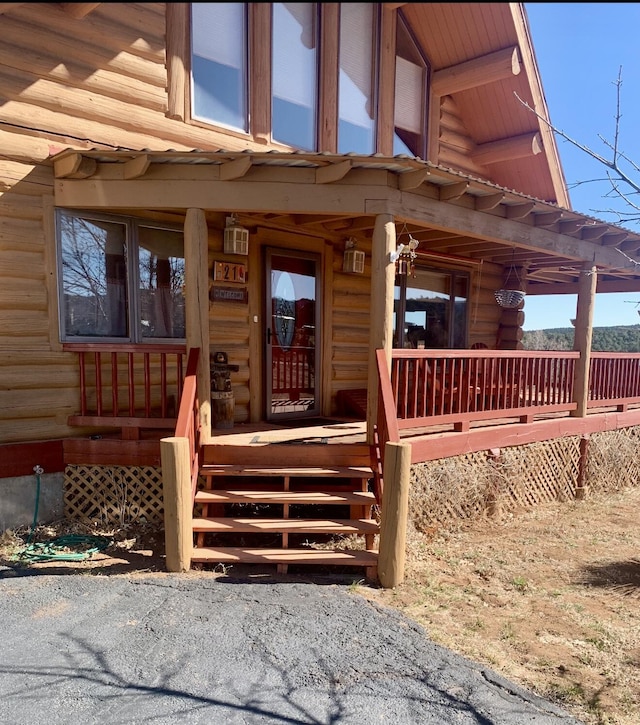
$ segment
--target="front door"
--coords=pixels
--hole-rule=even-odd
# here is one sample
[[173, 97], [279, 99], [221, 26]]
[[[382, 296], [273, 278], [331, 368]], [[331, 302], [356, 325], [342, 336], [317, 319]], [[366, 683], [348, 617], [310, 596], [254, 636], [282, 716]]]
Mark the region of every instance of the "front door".
[[266, 390], [267, 394], [266, 411], [268, 420], [313, 416], [319, 413], [319, 385], [317, 373], [319, 369], [320, 312], [319, 295], [319, 256], [286, 250], [268, 249], [266, 263], [266, 325]]

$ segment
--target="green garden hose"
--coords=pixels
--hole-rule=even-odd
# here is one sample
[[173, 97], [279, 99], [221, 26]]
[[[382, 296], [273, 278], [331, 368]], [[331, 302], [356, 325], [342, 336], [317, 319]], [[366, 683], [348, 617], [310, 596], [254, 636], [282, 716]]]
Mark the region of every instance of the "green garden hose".
[[36, 476], [36, 497], [33, 523], [24, 549], [14, 557], [14, 560], [43, 561], [79, 561], [89, 559], [93, 554], [106, 549], [112, 542], [112, 538], [100, 536], [69, 534], [61, 536], [43, 543], [32, 543], [33, 536], [37, 525], [41, 484], [41, 476], [44, 471], [41, 466], [37, 465], [33, 469]]

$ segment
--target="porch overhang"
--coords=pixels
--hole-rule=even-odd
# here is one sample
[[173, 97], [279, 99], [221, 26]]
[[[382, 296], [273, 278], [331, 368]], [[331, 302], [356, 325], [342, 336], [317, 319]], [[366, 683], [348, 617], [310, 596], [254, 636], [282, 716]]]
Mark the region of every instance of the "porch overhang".
[[424, 234], [418, 254], [461, 256], [473, 261], [487, 260], [502, 264], [520, 263], [527, 270], [528, 294], [576, 293], [580, 270], [586, 261], [599, 269], [598, 291], [639, 291], [640, 235], [620, 227], [416, 158], [267, 151], [113, 151], [68, 149], [52, 156], [55, 205], [64, 208], [119, 211], [152, 210], [182, 214], [189, 208], [251, 216], [266, 224], [275, 218], [301, 230], [305, 224], [326, 225], [327, 230], [371, 236], [376, 215], [387, 214], [412, 227], [413, 236]]

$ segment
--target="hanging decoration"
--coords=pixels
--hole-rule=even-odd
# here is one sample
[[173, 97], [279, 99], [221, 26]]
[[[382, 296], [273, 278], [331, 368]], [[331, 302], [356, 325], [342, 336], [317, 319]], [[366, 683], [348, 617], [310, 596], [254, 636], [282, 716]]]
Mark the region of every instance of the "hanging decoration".
[[494, 293], [496, 301], [500, 307], [513, 309], [517, 308], [521, 304], [525, 297], [526, 293], [523, 288], [524, 287], [514, 263], [515, 253], [515, 247], [512, 254], [512, 261], [509, 269], [505, 277], [505, 283], [504, 287], [495, 291]]
[[[415, 260], [417, 256], [416, 250], [420, 242], [411, 236], [405, 223], [398, 237], [398, 246], [395, 252], [390, 255], [391, 259], [396, 265], [396, 274], [415, 277]], [[406, 241], [402, 242], [403, 235], [406, 235]]]

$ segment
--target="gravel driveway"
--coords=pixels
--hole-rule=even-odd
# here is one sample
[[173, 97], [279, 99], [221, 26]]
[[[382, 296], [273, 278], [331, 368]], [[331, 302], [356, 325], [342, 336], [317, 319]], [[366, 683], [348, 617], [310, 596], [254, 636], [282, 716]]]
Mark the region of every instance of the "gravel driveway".
[[125, 576], [66, 575], [0, 570], [0, 722], [9, 725], [88, 725], [198, 723], [209, 725], [251, 723], [329, 724], [412, 723], [523, 725], [575, 725], [579, 721], [490, 671], [432, 643], [423, 629], [394, 610], [384, 609], [352, 592], [348, 583], [235, 579], [192, 572], [185, 575], [161, 574]]

